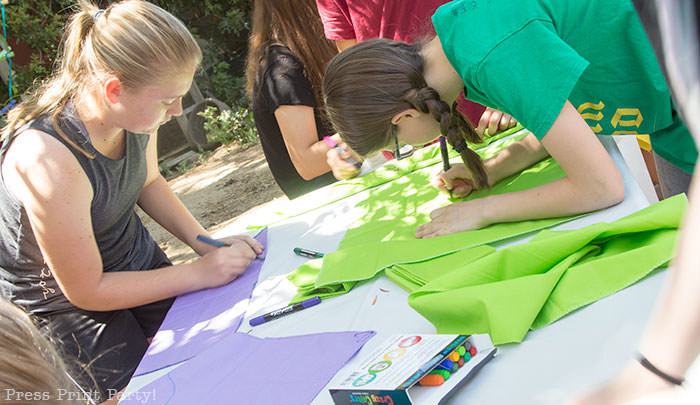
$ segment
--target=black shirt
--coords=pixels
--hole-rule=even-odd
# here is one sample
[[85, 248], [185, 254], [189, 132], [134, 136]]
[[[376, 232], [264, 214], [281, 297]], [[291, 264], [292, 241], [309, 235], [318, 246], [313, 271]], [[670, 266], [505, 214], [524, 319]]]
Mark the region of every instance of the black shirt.
[[274, 45], [269, 49], [264, 72], [261, 79], [257, 80], [254, 87], [253, 108], [253, 114], [263, 150], [272, 173], [276, 181], [285, 194], [291, 199], [336, 181], [331, 172], [326, 173], [311, 180], [305, 180], [300, 176], [292, 162], [278, 124], [274, 114], [276, 109], [284, 105], [300, 105], [313, 107], [318, 139], [322, 140], [324, 136], [331, 135], [335, 132], [327, 121], [323, 119], [319, 113], [309, 80], [305, 77], [302, 64], [291, 52], [286, 46]]

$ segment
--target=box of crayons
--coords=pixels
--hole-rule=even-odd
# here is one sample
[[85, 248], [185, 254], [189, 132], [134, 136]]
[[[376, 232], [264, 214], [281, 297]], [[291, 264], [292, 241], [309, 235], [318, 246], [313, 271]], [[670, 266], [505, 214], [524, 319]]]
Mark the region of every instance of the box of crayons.
[[341, 370], [335, 383], [329, 390], [335, 404], [356, 404], [360, 403], [375, 404], [387, 403], [392, 404], [437, 403], [450, 396], [452, 392], [465, 383], [494, 355], [496, 350], [487, 335], [471, 336], [467, 335], [418, 334], [414, 335], [394, 335], [378, 346], [354, 360]]

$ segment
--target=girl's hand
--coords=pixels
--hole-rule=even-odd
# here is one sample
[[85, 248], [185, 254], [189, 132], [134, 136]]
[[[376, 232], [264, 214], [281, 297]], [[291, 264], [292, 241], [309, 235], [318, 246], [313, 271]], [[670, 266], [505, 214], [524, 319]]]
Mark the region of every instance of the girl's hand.
[[345, 159], [351, 158], [358, 162], [362, 161], [357, 155], [350, 151], [344, 143], [339, 143], [338, 146], [342, 149], [343, 153], [340, 153], [334, 148], [329, 149], [327, 153], [327, 162], [330, 167], [335, 178], [339, 180], [342, 180], [355, 177], [360, 173], [360, 169]]
[[464, 164], [456, 164], [446, 172], [441, 172], [431, 180], [431, 184], [440, 191], [447, 192], [452, 191], [452, 197], [464, 197], [471, 193], [474, 188], [473, 178], [471, 172], [466, 168]]
[[251, 261], [255, 259], [256, 253], [251, 242], [244, 237], [234, 237], [236, 239], [228, 238], [227, 242], [233, 242], [231, 246], [219, 248], [210, 251], [192, 264], [194, 269], [195, 279], [195, 284], [198, 289], [217, 287], [228, 283], [234, 280], [244, 273]]
[[223, 238], [220, 240], [232, 246], [232, 248], [236, 246], [236, 244], [245, 244], [254, 250], [255, 254], [258, 255], [262, 253], [264, 249], [264, 246], [260, 242], [249, 236], [245, 235], [238, 236], [232, 236]]
[[485, 130], [488, 129], [488, 134], [493, 135], [498, 132], [515, 126], [517, 122], [513, 117], [506, 113], [489, 107], [488, 106], [484, 112], [483, 112], [476, 130], [479, 135], [483, 137]]
[[468, 230], [472, 230], [481, 228], [489, 224], [484, 219], [480, 208], [481, 203], [484, 199], [477, 199], [469, 201], [455, 203], [437, 209], [430, 213], [431, 221], [418, 227], [415, 234], [416, 238], [428, 238], [445, 235]]

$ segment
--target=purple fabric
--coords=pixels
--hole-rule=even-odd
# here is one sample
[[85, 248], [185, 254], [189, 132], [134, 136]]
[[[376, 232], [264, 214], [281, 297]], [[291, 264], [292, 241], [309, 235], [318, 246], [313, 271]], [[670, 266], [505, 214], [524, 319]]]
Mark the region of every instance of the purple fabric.
[[[141, 375], [192, 358], [206, 348], [237, 330], [244, 316], [248, 303], [262, 267], [267, 249], [265, 249], [259, 259], [253, 260], [243, 275], [229, 284], [215, 288], [197, 291], [177, 297], [155, 336], [134, 375]], [[263, 246], [267, 246], [267, 228], [263, 228], [255, 237]]]
[[134, 393], [126, 393], [119, 404], [251, 404], [262, 405], [269, 404], [308, 405], [331, 379], [362, 347], [376, 333], [372, 331], [359, 332], [333, 332], [277, 338], [260, 338], [241, 333], [229, 335], [207, 350]]

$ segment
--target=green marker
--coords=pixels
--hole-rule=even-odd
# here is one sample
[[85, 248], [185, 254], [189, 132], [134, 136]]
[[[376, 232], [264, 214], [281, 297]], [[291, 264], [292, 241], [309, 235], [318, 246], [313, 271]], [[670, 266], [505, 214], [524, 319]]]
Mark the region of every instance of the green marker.
[[435, 369], [431, 371], [427, 374], [434, 374], [441, 375], [445, 380], [446, 381], [450, 378], [451, 374], [450, 372], [446, 370]]
[[299, 248], [294, 248], [293, 250], [295, 254], [299, 255], [300, 256], [311, 258], [320, 258], [324, 257], [324, 254], [322, 253], [307, 249]]

